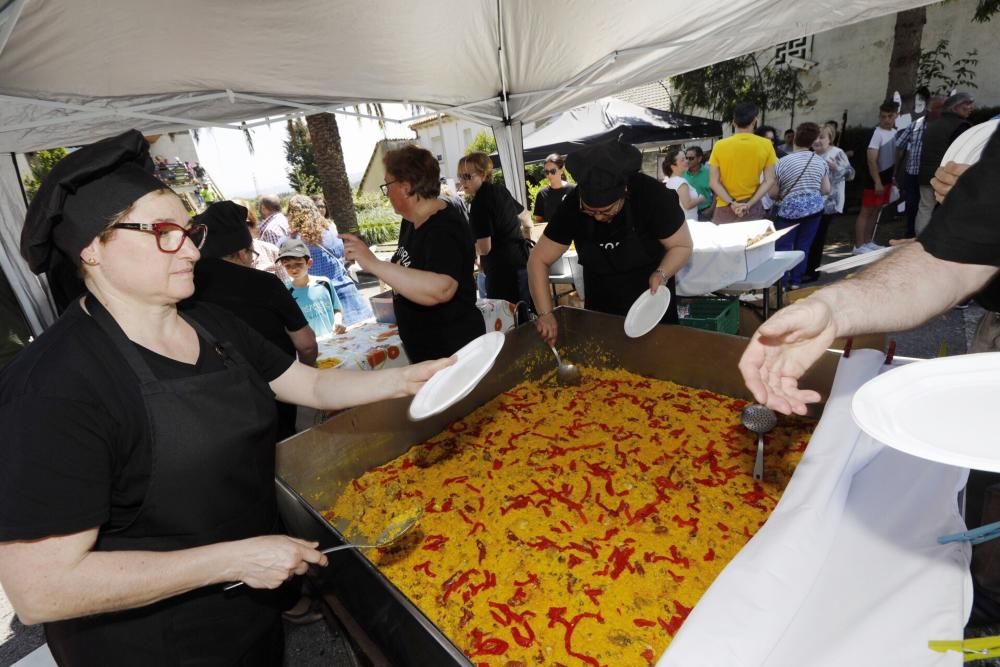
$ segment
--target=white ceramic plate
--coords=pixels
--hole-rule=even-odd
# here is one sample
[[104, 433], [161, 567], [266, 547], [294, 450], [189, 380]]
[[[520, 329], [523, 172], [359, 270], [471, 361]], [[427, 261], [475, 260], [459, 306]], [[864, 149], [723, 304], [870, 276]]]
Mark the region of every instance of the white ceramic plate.
[[827, 272], [834, 273], [860, 267], [874, 262], [880, 259], [890, 251], [894, 249], [893, 245], [884, 248], [859, 255], [853, 255], [840, 260], [823, 265], [815, 269], [819, 272]]
[[488, 372], [492, 367], [505, 341], [503, 332], [489, 332], [475, 339], [456, 352], [457, 359], [456, 363], [435, 374], [415, 395], [408, 410], [408, 418], [415, 421], [425, 419], [447, 409], [469, 394]]
[[918, 457], [962, 467], [1000, 472], [1000, 441], [997, 436], [996, 412], [1000, 402], [1000, 353], [992, 352], [914, 362], [888, 371], [869, 381], [856, 392], [851, 406], [855, 422], [872, 437], [894, 448]]
[[624, 330], [627, 336], [634, 338], [642, 336], [652, 330], [660, 321], [666, 312], [670, 302], [670, 293], [665, 284], [661, 285], [657, 290], [656, 294], [651, 293], [648, 289], [639, 296], [630, 308], [626, 316], [624, 324]]
[[958, 137], [949, 147], [942, 159], [941, 164], [943, 165], [950, 161], [962, 164], [972, 164], [978, 162], [981, 152], [1000, 123], [999, 119], [992, 119], [971, 128]]

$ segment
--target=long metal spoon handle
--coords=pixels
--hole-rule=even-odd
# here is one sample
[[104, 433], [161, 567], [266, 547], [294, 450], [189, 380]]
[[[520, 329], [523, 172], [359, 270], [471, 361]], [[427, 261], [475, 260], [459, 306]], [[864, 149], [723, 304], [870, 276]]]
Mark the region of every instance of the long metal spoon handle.
[[336, 551], [354, 548], [357, 549], [363, 549], [378, 548], [386, 545], [372, 544], [367, 545], [351, 544], [345, 544], [327, 548], [320, 551], [323, 554], [328, 554]]
[[[382, 545], [375, 544], [371, 545], [345, 544], [327, 548], [320, 551], [325, 555], [337, 551], [347, 549], [364, 549], [377, 548]], [[223, 590], [228, 591], [239, 587], [245, 584], [242, 580], [225, 585]]]
[[549, 346], [555, 356], [557, 360], [557, 364], [562, 367], [563, 363], [559, 354], [555, 347], [556, 346], [551, 345]]
[[758, 434], [757, 452], [753, 472], [753, 479], [757, 481], [761, 481], [763, 477], [764, 457], [764, 439], [762, 434]]

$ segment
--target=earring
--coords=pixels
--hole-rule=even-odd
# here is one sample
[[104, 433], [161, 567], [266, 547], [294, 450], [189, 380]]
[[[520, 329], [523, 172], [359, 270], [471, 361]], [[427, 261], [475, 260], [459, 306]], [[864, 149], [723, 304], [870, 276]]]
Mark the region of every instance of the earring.
[[89, 266], [97, 266], [99, 263], [96, 259], [92, 258], [82, 258], [83, 263]]

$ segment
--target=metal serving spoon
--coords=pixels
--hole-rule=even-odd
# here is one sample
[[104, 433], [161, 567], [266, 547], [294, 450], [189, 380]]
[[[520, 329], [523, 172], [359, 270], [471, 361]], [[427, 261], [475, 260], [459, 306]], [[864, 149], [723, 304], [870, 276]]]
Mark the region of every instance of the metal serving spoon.
[[742, 424], [749, 430], [758, 435], [757, 450], [753, 471], [753, 479], [760, 482], [763, 477], [764, 434], [772, 430], [777, 425], [777, 418], [775, 413], [764, 405], [753, 404], [744, 408], [741, 414]]
[[565, 386], [575, 386], [580, 384], [581, 380], [581, 374], [579, 370], [575, 365], [566, 363], [562, 361], [558, 352], [554, 346], [549, 346], [556, 358], [558, 365], [556, 376], [558, 384]]
[[[341, 550], [354, 548], [358, 549], [383, 548], [396, 542], [417, 525], [422, 517], [423, 511], [396, 517], [380, 532], [374, 543], [366, 544], [350, 543], [331, 547], [321, 550], [322, 555]], [[244, 581], [238, 581], [225, 586], [223, 590], [228, 591], [244, 585]]]

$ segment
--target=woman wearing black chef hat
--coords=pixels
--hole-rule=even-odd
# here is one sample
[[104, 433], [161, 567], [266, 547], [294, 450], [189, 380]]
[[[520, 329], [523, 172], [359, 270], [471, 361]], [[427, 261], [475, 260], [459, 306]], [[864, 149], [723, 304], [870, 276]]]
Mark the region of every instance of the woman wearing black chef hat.
[[[687, 263], [692, 251], [692, 241], [676, 193], [666, 188], [656, 179], [641, 173], [641, 151], [628, 144], [614, 141], [583, 148], [569, 155], [565, 164], [578, 182], [577, 190], [567, 196], [530, 255], [528, 269], [531, 292], [539, 316], [535, 325], [548, 344], [555, 344], [557, 331], [548, 279], [549, 268], [574, 242], [584, 273], [586, 309], [624, 316], [632, 304], [646, 289], [655, 290], [663, 286], [674, 292], [674, 274]], [[661, 323], [677, 323], [676, 305], [673, 298]]]
[[[79, 268], [88, 293], [0, 373], [0, 422], [5, 425], [0, 458], [0, 581], [23, 623], [44, 623], [49, 645], [59, 665], [280, 665], [283, 633], [273, 589], [314, 563], [327, 564], [314, 543], [280, 535], [274, 495], [274, 397], [327, 410], [415, 392], [445, 361], [380, 372], [320, 371], [297, 363], [225, 311], [198, 303], [181, 314], [175, 305], [194, 291], [193, 268], [206, 235], [203, 225], [192, 225], [180, 199], [153, 177], [146, 141], [138, 131], [132, 131], [75, 151], [57, 164], [30, 205], [22, 238], [22, 252], [35, 272], [45, 271], [57, 254]], [[222, 583], [241, 580], [249, 584], [237, 595], [223, 594]]]

